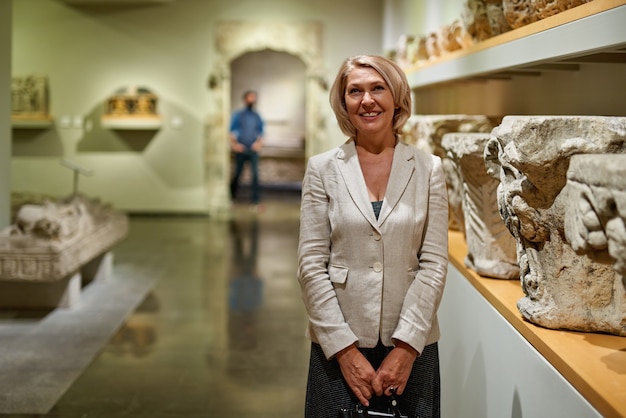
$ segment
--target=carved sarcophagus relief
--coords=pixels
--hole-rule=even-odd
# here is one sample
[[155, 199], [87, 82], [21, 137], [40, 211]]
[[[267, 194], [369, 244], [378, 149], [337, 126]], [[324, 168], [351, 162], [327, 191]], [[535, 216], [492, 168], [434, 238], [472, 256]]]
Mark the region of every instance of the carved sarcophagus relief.
[[[516, 241], [521, 284], [525, 295], [517, 304], [520, 312], [529, 321], [548, 328], [610, 333], [618, 335], [626, 335], [624, 289], [622, 277], [607, 260], [577, 253], [580, 244], [575, 242], [575, 249], [566, 234], [566, 228], [573, 224], [589, 224], [591, 217], [586, 209], [576, 215], [566, 215], [568, 209], [581, 203], [572, 201], [567, 185], [570, 162], [573, 156], [581, 154], [626, 154], [626, 117], [566, 116], [507, 116], [492, 132], [492, 136], [485, 150], [485, 159], [488, 173], [500, 181], [497, 192], [500, 214]], [[584, 219], [566, 222], [566, 216], [580, 216], [585, 213]]]

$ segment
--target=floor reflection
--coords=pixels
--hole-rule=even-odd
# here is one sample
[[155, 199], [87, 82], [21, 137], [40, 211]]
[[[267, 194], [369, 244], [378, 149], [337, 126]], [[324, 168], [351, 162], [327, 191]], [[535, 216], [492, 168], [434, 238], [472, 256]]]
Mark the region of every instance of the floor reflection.
[[257, 312], [263, 303], [263, 280], [258, 273], [257, 259], [258, 237], [259, 224], [257, 216], [248, 220], [234, 219], [230, 221], [230, 238], [232, 242], [232, 251], [231, 256], [232, 260], [229, 287], [229, 306], [228, 325], [229, 349], [238, 349], [251, 350], [257, 348]]
[[118, 356], [122, 356], [129, 355], [139, 357], [148, 355], [155, 347], [157, 340], [156, 322], [159, 309], [159, 302], [154, 292], [150, 292], [126, 322], [119, 328], [105, 348], [109, 352]]
[[246, 207], [234, 207], [232, 221], [220, 221], [203, 218], [152, 217], [132, 218], [129, 236], [115, 251], [115, 265], [142, 274], [154, 274], [160, 277], [155, 289], [121, 327], [93, 363], [69, 389], [47, 417], [185, 417], [292, 418], [302, 416], [308, 359], [308, 343], [304, 336], [306, 319], [295, 274], [298, 227], [298, 201], [266, 202], [266, 210], [262, 215], [252, 212]]

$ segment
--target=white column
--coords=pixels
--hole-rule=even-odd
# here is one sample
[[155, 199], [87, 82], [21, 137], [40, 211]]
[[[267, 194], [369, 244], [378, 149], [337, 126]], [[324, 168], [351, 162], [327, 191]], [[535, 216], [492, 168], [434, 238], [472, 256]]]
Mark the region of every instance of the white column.
[[12, 50], [11, 46], [12, 24], [12, 0], [0, 1], [0, 99], [0, 133], [0, 228], [8, 226], [10, 222], [11, 166], [11, 146], [12, 142], [10, 97], [11, 99], [11, 66]]

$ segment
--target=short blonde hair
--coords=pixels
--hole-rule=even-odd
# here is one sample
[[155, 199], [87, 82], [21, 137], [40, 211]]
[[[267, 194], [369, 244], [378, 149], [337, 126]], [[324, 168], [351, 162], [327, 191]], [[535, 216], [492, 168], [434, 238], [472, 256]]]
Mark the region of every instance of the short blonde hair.
[[330, 104], [334, 112], [341, 131], [351, 138], [356, 138], [356, 129], [349, 119], [345, 103], [345, 90], [349, 73], [356, 68], [372, 68], [380, 74], [390, 88], [396, 109], [394, 113], [393, 124], [393, 131], [396, 136], [400, 135], [404, 125], [412, 113], [411, 92], [405, 73], [396, 63], [385, 57], [374, 55], [360, 55], [346, 58], [341, 66], [330, 91]]

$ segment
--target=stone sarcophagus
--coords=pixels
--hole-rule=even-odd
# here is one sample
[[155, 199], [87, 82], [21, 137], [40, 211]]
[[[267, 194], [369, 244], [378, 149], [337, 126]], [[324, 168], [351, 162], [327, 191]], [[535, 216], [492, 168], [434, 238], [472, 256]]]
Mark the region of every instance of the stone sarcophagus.
[[[626, 117], [568, 116], [507, 116], [492, 132], [492, 136], [485, 150], [485, 159], [488, 173], [500, 182], [497, 193], [500, 214], [516, 241], [521, 284], [525, 295], [517, 304], [519, 311], [530, 322], [549, 328], [626, 335], [626, 310], [623, 278], [614, 268], [610, 259], [579, 253], [590, 245], [568, 239], [568, 234], [585, 235], [570, 229], [573, 225], [591, 227], [590, 231], [599, 230], [591, 200], [581, 203], [579, 197], [573, 198], [568, 182], [568, 171], [573, 156], [592, 154], [626, 154]], [[617, 242], [623, 242], [625, 238], [619, 228], [610, 228], [610, 236], [618, 235]], [[573, 207], [583, 208], [577, 212], [569, 212]]]
[[499, 182], [487, 174], [484, 158], [484, 149], [491, 137], [489, 133], [449, 133], [444, 135], [442, 145], [447, 151], [448, 158], [456, 169], [460, 182], [455, 184], [461, 190], [453, 190], [452, 194], [461, 195], [464, 223], [464, 229], [468, 252], [464, 262], [466, 266], [483, 276], [501, 279], [517, 279], [519, 275], [519, 267], [517, 263], [515, 241], [503, 222], [499, 213], [496, 192]]
[[78, 196], [74, 196], [67, 200], [56, 202], [47, 201], [39, 205], [31, 204], [22, 206], [18, 212], [16, 222], [0, 232], [0, 280], [7, 281], [15, 280], [26, 281], [54, 281], [74, 272], [93, 258], [107, 251], [126, 236], [128, 228], [126, 215], [115, 212], [110, 206]]
[[77, 302], [82, 282], [104, 276], [112, 263], [109, 250], [126, 236], [128, 231], [128, 221], [126, 215], [113, 210], [111, 206], [77, 195], [73, 195], [68, 198], [57, 201], [46, 201], [40, 204], [25, 204], [17, 211], [16, 220], [12, 225], [0, 231], [0, 307], [46, 307], [50, 306], [69, 307]]

